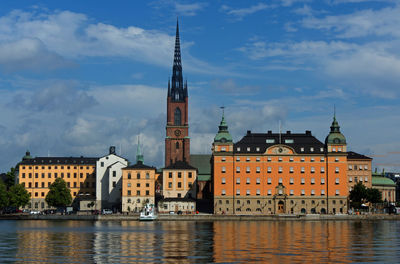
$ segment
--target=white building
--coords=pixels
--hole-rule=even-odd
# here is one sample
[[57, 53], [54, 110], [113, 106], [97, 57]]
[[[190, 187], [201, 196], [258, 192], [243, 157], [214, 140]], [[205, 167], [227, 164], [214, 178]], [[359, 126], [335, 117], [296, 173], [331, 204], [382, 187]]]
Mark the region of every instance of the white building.
[[121, 204], [122, 178], [122, 168], [128, 167], [128, 160], [117, 155], [116, 155], [114, 146], [111, 146], [109, 150], [109, 154], [103, 157], [99, 158], [96, 164], [96, 210], [109, 209], [116, 209], [120, 210]]

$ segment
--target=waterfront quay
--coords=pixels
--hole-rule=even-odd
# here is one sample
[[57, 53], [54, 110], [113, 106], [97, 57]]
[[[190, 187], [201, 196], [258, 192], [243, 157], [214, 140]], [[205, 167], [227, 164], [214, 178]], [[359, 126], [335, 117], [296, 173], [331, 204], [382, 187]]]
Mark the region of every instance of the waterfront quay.
[[[157, 221], [319, 221], [339, 221], [344, 220], [365, 221], [372, 220], [370, 221], [379, 220], [400, 220], [400, 215], [376, 214], [354, 215], [341, 214], [335, 215], [323, 215], [319, 214], [295, 215], [290, 214], [270, 215], [221, 215], [209, 214], [187, 215], [176, 215], [166, 214], [164, 215], [158, 215]], [[118, 214], [110, 215], [34, 215], [16, 214], [14, 215], [0, 215], [0, 220], [69, 220], [92, 221], [139, 221], [139, 214], [129, 215]]]

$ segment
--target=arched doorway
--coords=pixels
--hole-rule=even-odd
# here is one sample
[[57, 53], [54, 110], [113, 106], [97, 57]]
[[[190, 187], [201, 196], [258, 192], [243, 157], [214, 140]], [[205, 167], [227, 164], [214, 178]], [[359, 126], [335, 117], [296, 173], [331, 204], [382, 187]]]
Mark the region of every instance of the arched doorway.
[[306, 214], [306, 209], [304, 208], [301, 209], [301, 214]]
[[277, 213], [279, 214], [283, 214], [285, 212], [284, 209], [284, 202], [283, 201], [279, 201], [278, 204], [278, 208]]
[[324, 208], [321, 209], [321, 214], [326, 214], [326, 209]]
[[314, 208], [311, 209], [311, 214], [316, 214], [316, 209]]

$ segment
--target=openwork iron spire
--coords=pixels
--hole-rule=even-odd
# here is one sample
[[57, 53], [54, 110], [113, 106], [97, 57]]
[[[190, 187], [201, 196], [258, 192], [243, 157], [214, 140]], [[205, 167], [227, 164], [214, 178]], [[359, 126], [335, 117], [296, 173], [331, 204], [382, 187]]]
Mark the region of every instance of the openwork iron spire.
[[182, 67], [181, 60], [180, 44], [179, 29], [179, 24], [177, 19], [176, 33], [175, 48], [174, 54], [173, 71], [171, 82], [171, 88], [168, 92], [168, 96], [172, 96], [172, 101], [184, 101], [184, 99], [187, 95], [187, 85], [183, 83]]
[[138, 134], [137, 152], [136, 155], [136, 160], [137, 164], [143, 164], [144, 159], [141, 151], [140, 144], [140, 139]]

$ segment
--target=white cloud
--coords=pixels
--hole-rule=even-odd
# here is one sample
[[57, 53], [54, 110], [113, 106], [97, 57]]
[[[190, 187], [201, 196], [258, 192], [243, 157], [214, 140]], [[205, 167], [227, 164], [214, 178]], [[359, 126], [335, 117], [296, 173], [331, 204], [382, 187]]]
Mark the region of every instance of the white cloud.
[[235, 9], [226, 5], [222, 5], [221, 8], [222, 11], [229, 15], [235, 16], [239, 20], [246, 16], [250, 15], [254, 13], [273, 7], [263, 3], [258, 3], [258, 4], [250, 6], [245, 8]]
[[312, 0], [281, 0], [282, 5], [285, 6], [290, 6], [296, 3], [312, 2]]
[[175, 2], [175, 9], [176, 13], [182, 16], [194, 16], [198, 13], [197, 12], [202, 10], [208, 5], [205, 3], [196, 3], [184, 4]]

